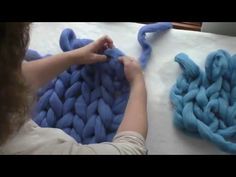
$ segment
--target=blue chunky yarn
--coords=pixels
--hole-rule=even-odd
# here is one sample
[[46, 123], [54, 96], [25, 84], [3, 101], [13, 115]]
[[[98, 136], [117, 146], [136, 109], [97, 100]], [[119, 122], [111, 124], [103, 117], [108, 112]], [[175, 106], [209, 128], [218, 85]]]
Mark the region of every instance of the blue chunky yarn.
[[143, 50], [139, 59], [140, 64], [142, 68], [145, 68], [151, 55], [152, 49], [150, 45], [146, 40], [146, 33], [155, 32], [157, 33], [155, 34], [160, 34], [160, 32], [165, 31], [168, 29], [172, 28], [172, 27], [171, 23], [163, 22], [158, 22], [160, 23], [155, 23], [143, 26], [144, 27], [140, 28], [138, 35], [138, 40]]
[[199, 69], [199, 68], [186, 54], [182, 53], [178, 54], [175, 58], [175, 61], [178, 62], [183, 72], [177, 80], [170, 93], [170, 99], [174, 106], [174, 122], [176, 126], [186, 131], [199, 136], [212, 142], [222, 150], [231, 153], [236, 153], [236, 145], [235, 141], [236, 129], [236, 55], [232, 56], [226, 51], [222, 50], [218, 50], [209, 54], [206, 60], [205, 67], [205, 73]]
[[[42, 127], [53, 127], [61, 129], [71, 136], [78, 142], [84, 144], [98, 143], [112, 140], [122, 120], [128, 99], [129, 93], [129, 85], [124, 74], [123, 65], [118, 61], [118, 57], [125, 55], [118, 48], [104, 50], [104, 54], [110, 58], [107, 62], [88, 65], [76, 66], [72, 66], [61, 74], [47, 85], [39, 90], [38, 95], [38, 100], [34, 112], [33, 120]], [[147, 60], [150, 56], [151, 52], [151, 46], [146, 42], [145, 35], [146, 32], [159, 32], [171, 28], [171, 23], [158, 23], [144, 26], [139, 34], [139, 41], [143, 48], [144, 55], [141, 58], [143, 69], [146, 65]], [[60, 39], [60, 44], [61, 48], [64, 52], [79, 48], [88, 44], [93, 41], [89, 39], [79, 39], [71, 29], [65, 29], [62, 33]], [[28, 50], [25, 57], [29, 61], [43, 58], [35, 50]]]

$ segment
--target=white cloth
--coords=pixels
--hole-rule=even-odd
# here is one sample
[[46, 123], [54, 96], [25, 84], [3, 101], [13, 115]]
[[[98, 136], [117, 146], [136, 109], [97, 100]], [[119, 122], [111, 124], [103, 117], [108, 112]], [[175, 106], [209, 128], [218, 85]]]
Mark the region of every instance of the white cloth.
[[39, 127], [36, 123], [31, 120], [29, 120], [22, 126], [18, 132], [11, 136], [7, 142], [0, 147], [0, 154], [21, 154], [23, 155], [34, 154], [38, 155], [43, 154], [61, 154], [68, 155], [66, 154], [89, 155], [95, 154], [104, 155], [133, 155], [131, 154], [143, 155], [147, 153], [145, 146], [145, 141], [142, 135], [136, 132], [127, 131], [118, 133], [114, 138], [112, 142], [106, 142], [98, 144], [83, 145], [78, 143], [72, 138], [61, 130], [54, 128], [43, 128]]
[[[149, 62], [145, 71], [145, 78], [148, 94], [148, 120], [149, 126], [146, 144], [149, 154], [224, 154], [219, 149], [210, 142], [185, 135], [182, 131], [176, 129], [173, 125], [171, 105], [169, 99], [169, 93], [170, 89], [175, 82], [181, 70], [177, 63], [174, 62], [174, 57], [180, 52], [185, 52], [203, 69], [206, 57], [209, 53], [221, 48], [228, 50], [231, 54], [236, 53], [236, 37], [233, 37], [208, 33], [172, 29], [162, 34], [160, 37], [152, 34], [146, 37], [150, 41], [153, 51]], [[78, 37], [85, 38], [96, 39], [105, 34], [109, 35], [113, 40], [116, 46], [128, 55], [135, 57], [140, 56], [141, 48], [137, 40], [138, 31], [144, 24], [132, 23], [89, 23], [34, 23], [32, 29], [30, 47], [31, 48], [36, 50], [43, 54], [49, 53], [54, 54], [61, 52], [58, 41], [62, 30], [66, 28], [72, 28]]]

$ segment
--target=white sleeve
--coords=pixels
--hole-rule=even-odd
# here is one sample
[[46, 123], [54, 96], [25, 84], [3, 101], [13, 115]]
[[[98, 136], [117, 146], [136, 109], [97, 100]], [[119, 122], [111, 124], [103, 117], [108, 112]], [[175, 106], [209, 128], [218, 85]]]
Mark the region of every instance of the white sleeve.
[[11, 138], [4, 145], [0, 146], [0, 154], [74, 154], [78, 155], [103, 154], [146, 154], [146, 150], [144, 144], [145, 140], [141, 135], [135, 132], [123, 132], [119, 133], [114, 137], [113, 142], [106, 142], [98, 144], [94, 144], [84, 145], [78, 143], [71, 137], [59, 129], [53, 128], [43, 128], [39, 127], [36, 123], [31, 120], [24, 124], [20, 130]]
[[96, 154], [113, 154], [132, 155], [143, 155], [147, 154], [147, 150], [145, 146], [145, 141], [144, 137], [140, 134], [136, 132], [132, 131], [125, 131], [119, 133], [113, 138], [113, 142], [106, 142], [98, 144], [94, 144], [88, 145], [90, 148], [94, 150]]

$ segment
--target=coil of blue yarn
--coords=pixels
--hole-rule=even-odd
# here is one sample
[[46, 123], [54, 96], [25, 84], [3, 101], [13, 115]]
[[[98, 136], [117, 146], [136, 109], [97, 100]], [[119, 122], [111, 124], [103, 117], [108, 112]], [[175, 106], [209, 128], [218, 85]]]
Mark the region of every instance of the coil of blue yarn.
[[170, 99], [174, 107], [173, 119], [176, 126], [185, 131], [196, 135], [213, 143], [222, 150], [229, 153], [236, 153], [236, 145], [235, 141], [236, 129], [236, 55], [231, 56], [226, 50], [219, 50], [218, 51], [210, 53], [206, 59], [205, 68], [205, 72], [201, 71], [199, 67], [185, 54], [181, 53], [176, 56], [175, 60], [180, 66], [183, 72], [177, 80], [170, 93]]
[[[79, 143], [85, 144], [98, 143], [112, 140], [122, 120], [128, 99], [129, 95], [129, 84], [126, 79], [124, 74], [123, 65], [119, 62], [118, 57], [123, 56], [123, 52], [116, 48], [104, 50], [104, 54], [110, 58], [107, 62], [89, 65], [73, 66], [59, 75], [47, 85], [39, 90], [37, 103], [33, 114], [33, 119], [39, 126], [57, 128], [61, 129], [76, 140]], [[140, 59], [142, 68], [145, 67], [151, 53], [151, 47], [145, 39], [145, 34], [148, 32], [159, 32], [164, 31], [172, 27], [171, 23], [156, 23], [149, 25], [143, 26], [139, 32], [138, 36], [139, 42], [143, 49], [143, 52]], [[94, 40], [77, 38], [72, 29], [64, 29], [60, 38], [60, 47], [64, 52], [79, 48], [87, 45]], [[25, 57], [29, 61], [40, 59], [43, 57], [36, 51], [32, 50], [28, 50]]]

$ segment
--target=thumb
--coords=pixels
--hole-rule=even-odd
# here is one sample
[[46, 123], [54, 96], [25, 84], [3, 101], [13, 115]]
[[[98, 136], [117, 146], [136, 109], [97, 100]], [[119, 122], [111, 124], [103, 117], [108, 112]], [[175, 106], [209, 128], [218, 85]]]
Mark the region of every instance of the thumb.
[[120, 62], [125, 65], [130, 61], [124, 56], [121, 57], [119, 57]]

